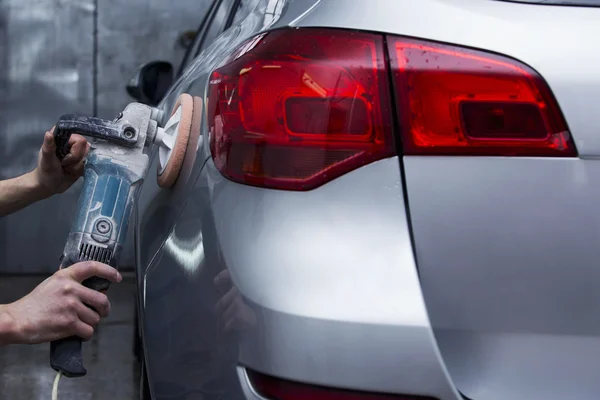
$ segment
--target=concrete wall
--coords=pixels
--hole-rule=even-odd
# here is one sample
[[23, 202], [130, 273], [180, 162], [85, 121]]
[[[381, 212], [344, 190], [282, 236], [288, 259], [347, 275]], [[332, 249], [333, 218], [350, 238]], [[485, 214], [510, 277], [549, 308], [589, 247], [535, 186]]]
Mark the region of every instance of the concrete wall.
[[[170, 61], [178, 66], [185, 50], [178, 43], [178, 36], [188, 30], [196, 30], [211, 0], [0, 0], [0, 123], [0, 179], [7, 179], [32, 170], [35, 166], [43, 133], [52, 126], [61, 114], [75, 112], [112, 119], [130, 100], [125, 91], [125, 85], [133, 69], [142, 62], [159, 59]], [[0, 219], [0, 273], [44, 273], [56, 271], [81, 186], [80, 182], [69, 191], [9, 216]], [[133, 264], [132, 239], [130, 235], [129, 245], [120, 264]]]

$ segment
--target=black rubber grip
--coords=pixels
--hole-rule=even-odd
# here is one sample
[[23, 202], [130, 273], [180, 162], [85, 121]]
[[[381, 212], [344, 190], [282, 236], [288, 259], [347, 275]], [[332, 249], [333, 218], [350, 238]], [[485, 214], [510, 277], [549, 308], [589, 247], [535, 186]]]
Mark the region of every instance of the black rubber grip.
[[[65, 376], [69, 378], [86, 376], [87, 371], [83, 364], [82, 349], [82, 339], [75, 336], [70, 337], [51, 342], [50, 347], [50, 365], [55, 371], [60, 372]], [[87, 287], [95, 290], [105, 292], [109, 287], [111, 282], [103, 278], [93, 277], [84, 281], [82, 284]]]
[[55, 371], [60, 372], [65, 376], [70, 378], [77, 377], [81, 377], [86, 375], [87, 371], [83, 364], [82, 351], [82, 339], [74, 336], [51, 342], [50, 347], [50, 362], [51, 366]]
[[56, 146], [56, 153], [57, 157], [61, 160], [70, 152], [69, 140], [71, 135], [71, 131], [61, 129], [60, 122], [56, 125], [54, 131], [54, 138]]

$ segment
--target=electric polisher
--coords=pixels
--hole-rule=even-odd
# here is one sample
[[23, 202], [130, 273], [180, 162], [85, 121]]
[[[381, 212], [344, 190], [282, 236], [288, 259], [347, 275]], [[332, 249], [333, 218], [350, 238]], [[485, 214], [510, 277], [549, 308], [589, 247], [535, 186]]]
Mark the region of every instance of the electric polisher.
[[[85, 161], [83, 186], [60, 264], [61, 269], [79, 262], [91, 260], [107, 264], [117, 269], [127, 235], [129, 219], [149, 168], [150, 160], [145, 150], [157, 145], [159, 159], [157, 175], [158, 185], [163, 188], [171, 188], [178, 178], [186, 157], [195, 157], [196, 147], [186, 152], [189, 143], [197, 144], [202, 107], [202, 100], [182, 93], [173, 109], [170, 118], [163, 128], [158, 126], [162, 118], [161, 111], [139, 103], [131, 103], [112, 121], [69, 114], [61, 116], [53, 131], [57, 148], [57, 156], [61, 159], [69, 153], [69, 138], [74, 132], [92, 138], [90, 150]], [[82, 338], [71, 337], [51, 342], [50, 359], [51, 367], [58, 372], [54, 392], [61, 376], [80, 377], [87, 374], [82, 357]], [[104, 292], [110, 287], [109, 281], [93, 276], [82, 283], [87, 287]]]

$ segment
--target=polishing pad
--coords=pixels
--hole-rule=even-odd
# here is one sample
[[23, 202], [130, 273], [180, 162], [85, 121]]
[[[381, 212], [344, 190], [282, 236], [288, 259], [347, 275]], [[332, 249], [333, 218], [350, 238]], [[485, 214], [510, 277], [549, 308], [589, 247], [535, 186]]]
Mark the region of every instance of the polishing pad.
[[201, 143], [200, 132], [203, 108], [203, 101], [200, 97], [194, 96], [193, 99], [193, 115], [191, 128], [184, 160], [179, 175], [175, 184], [178, 185], [185, 185], [188, 181], [193, 171], [197, 153]]
[[191, 130], [194, 111], [194, 102], [192, 96], [186, 93], [180, 95], [172, 110], [171, 117], [164, 128], [158, 141], [159, 149], [158, 181], [158, 185], [163, 188], [171, 188], [177, 180], [182, 167], [187, 148]]

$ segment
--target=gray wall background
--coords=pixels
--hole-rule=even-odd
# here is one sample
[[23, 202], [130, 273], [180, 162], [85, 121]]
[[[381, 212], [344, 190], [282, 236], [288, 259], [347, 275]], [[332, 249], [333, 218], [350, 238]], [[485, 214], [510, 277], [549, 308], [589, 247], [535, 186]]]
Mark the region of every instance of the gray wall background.
[[[30, 171], [36, 166], [37, 156], [44, 132], [53, 126], [60, 115], [73, 112], [112, 118], [132, 100], [125, 92], [125, 85], [135, 67], [144, 62], [160, 59], [170, 61], [177, 67], [186, 50], [177, 42], [180, 35], [189, 30], [195, 31], [210, 4], [210, 0], [0, 0], [0, 153], [0, 179], [8, 179]], [[56, 271], [81, 187], [81, 181], [65, 193], [41, 202], [14, 214], [0, 219], [0, 273], [50, 273]], [[120, 264], [125, 267], [133, 264], [132, 237], [129, 235], [127, 249]]]

